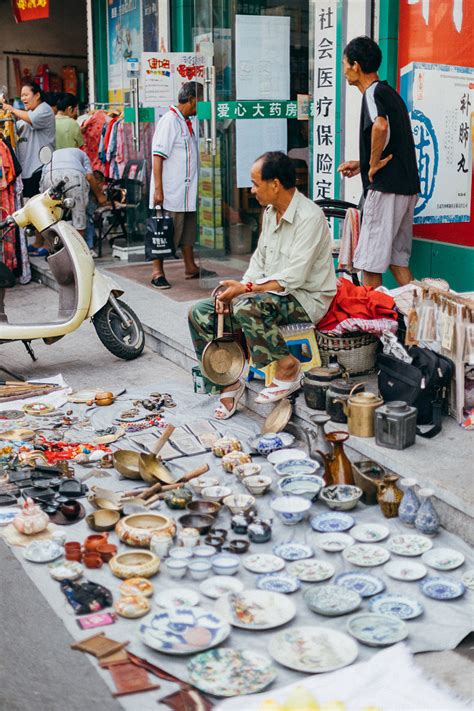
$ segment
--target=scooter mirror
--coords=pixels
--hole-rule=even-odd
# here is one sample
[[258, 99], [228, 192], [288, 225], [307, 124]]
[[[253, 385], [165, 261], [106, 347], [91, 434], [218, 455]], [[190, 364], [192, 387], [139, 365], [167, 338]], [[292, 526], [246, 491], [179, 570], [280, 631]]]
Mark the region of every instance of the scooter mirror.
[[52, 149], [48, 146], [44, 146], [40, 149], [39, 154], [39, 159], [42, 165], [46, 165], [50, 163], [52, 161], [53, 153]]

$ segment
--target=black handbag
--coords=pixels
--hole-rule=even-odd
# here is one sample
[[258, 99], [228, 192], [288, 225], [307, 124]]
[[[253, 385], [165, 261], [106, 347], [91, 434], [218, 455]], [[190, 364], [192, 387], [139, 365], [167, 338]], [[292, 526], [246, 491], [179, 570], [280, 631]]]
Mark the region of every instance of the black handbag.
[[376, 362], [378, 370], [378, 384], [379, 390], [385, 402], [400, 400], [417, 408], [417, 424], [434, 424], [432, 428], [426, 432], [422, 432], [417, 428], [417, 434], [423, 437], [430, 438], [435, 436], [441, 431], [442, 415], [448, 412], [448, 391], [454, 372], [454, 365], [451, 360], [428, 349], [412, 346], [406, 350], [413, 360], [410, 364], [402, 361], [390, 355], [382, 353], [377, 356]]
[[145, 257], [148, 262], [157, 259], [175, 258], [174, 232], [174, 227], [173, 218], [169, 215], [164, 213], [162, 208], [157, 208], [155, 216], [148, 218], [146, 223], [145, 244]]

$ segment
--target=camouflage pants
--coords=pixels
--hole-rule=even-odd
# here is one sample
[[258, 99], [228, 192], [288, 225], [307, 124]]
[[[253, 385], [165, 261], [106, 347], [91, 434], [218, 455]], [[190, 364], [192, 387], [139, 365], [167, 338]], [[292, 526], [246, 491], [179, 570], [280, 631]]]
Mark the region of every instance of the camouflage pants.
[[[281, 297], [267, 292], [246, 294], [235, 298], [232, 303], [234, 330], [242, 330], [255, 367], [261, 368], [290, 354], [284, 339], [280, 334], [279, 327], [291, 324], [312, 322], [310, 317], [296, 299], [290, 295]], [[188, 315], [190, 332], [197, 357], [201, 361], [202, 352], [209, 341], [213, 339], [214, 319], [214, 299], [209, 298], [198, 302], [191, 308]], [[204, 379], [207, 393], [216, 393], [220, 391], [219, 387]], [[231, 331], [229, 317], [225, 316], [225, 331]]]

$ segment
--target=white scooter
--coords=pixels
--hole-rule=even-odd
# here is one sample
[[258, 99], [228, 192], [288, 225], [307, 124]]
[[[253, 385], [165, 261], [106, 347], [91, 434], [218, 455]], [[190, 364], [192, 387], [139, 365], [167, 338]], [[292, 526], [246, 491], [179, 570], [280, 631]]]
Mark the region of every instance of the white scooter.
[[[143, 328], [139, 319], [129, 306], [117, 298], [123, 293], [113, 281], [96, 270], [94, 261], [83, 238], [69, 223], [62, 220], [63, 211], [73, 206], [73, 200], [65, 196], [67, 192], [67, 181], [61, 180], [44, 193], [34, 196], [19, 210], [0, 223], [0, 230], [15, 224], [22, 228], [34, 228], [43, 235], [50, 251], [48, 264], [59, 286], [58, 320], [41, 323], [10, 324], [4, 309], [5, 287], [14, 284], [14, 277], [4, 264], [0, 262], [0, 343], [22, 341], [31, 357], [37, 360], [29, 342], [35, 339], [43, 339], [46, 344], [52, 344], [68, 333], [75, 331], [85, 320], [91, 318], [98, 336], [105, 347], [114, 355], [125, 360], [134, 359], [142, 353], [145, 341]], [[51, 151], [47, 148], [42, 148], [40, 154], [43, 164], [50, 163]]]

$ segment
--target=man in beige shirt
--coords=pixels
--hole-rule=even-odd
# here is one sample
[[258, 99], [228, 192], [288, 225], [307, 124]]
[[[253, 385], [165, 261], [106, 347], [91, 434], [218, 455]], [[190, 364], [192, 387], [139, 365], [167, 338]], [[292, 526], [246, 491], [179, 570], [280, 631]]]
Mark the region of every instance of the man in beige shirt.
[[[294, 167], [288, 156], [280, 152], [269, 152], [257, 159], [251, 170], [252, 187], [251, 192], [265, 209], [261, 234], [257, 248], [241, 281], [223, 280], [216, 303], [218, 311], [227, 312], [231, 304], [236, 328], [242, 328], [255, 366], [261, 368], [277, 361], [276, 372], [272, 384], [260, 392], [255, 402], [272, 403], [286, 397], [300, 387], [300, 363], [290, 352], [279, 330], [280, 326], [296, 323], [318, 323], [326, 313], [336, 292], [336, 280], [332, 257], [330, 232], [322, 210], [295, 188], [296, 177]], [[214, 299], [207, 299], [199, 302], [190, 309], [189, 325], [197, 356], [200, 360], [204, 347], [213, 337]], [[215, 419], [227, 419], [233, 415], [245, 389], [245, 382], [237, 382], [221, 390]], [[215, 392], [215, 386], [205, 380], [207, 392]]]

